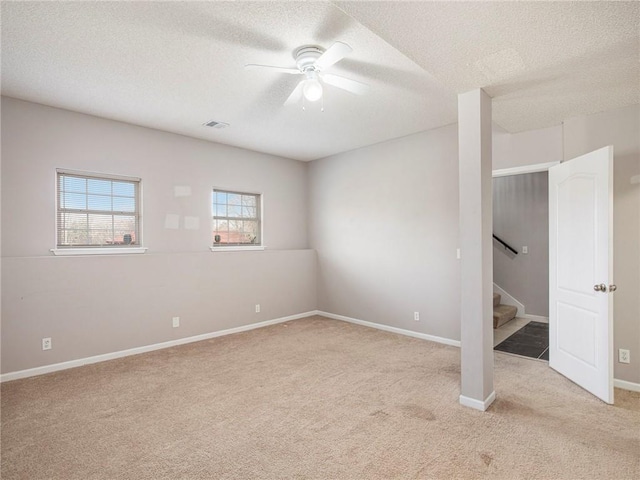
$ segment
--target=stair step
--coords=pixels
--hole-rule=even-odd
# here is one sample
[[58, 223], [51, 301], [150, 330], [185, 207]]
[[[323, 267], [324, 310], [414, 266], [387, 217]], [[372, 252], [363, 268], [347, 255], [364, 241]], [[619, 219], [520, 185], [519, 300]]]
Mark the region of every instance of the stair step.
[[501, 295], [497, 293], [493, 293], [493, 306], [494, 308], [498, 306], [500, 303], [501, 299]]
[[517, 312], [517, 308], [515, 306], [500, 304], [494, 307], [493, 314], [493, 319], [494, 329], [506, 323], [516, 317]]

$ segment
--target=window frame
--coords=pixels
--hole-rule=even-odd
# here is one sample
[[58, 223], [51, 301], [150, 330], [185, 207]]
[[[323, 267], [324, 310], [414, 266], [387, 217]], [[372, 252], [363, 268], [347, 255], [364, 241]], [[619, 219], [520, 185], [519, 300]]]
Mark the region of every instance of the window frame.
[[[214, 252], [251, 251], [260, 251], [266, 249], [264, 238], [264, 194], [257, 192], [219, 187], [213, 187], [211, 191], [210, 203], [211, 215], [211, 220], [210, 231], [212, 236], [215, 228], [216, 215], [213, 210], [214, 202], [216, 193], [221, 193], [241, 195], [252, 196], [256, 197], [256, 210], [260, 243], [256, 244], [222, 244], [216, 246], [215, 242], [211, 239], [210, 251]], [[240, 220], [246, 217], [223, 217], [227, 219], [232, 218]]]
[[[138, 177], [73, 170], [56, 168], [55, 175], [55, 248], [49, 250], [55, 255], [85, 255], [134, 254], [145, 253], [147, 249], [143, 245], [142, 184], [142, 179]], [[132, 245], [59, 245], [59, 226], [61, 209], [60, 204], [60, 177], [65, 176], [110, 181], [121, 181], [134, 183], [136, 187], [135, 198], [135, 209], [133, 213], [137, 218], [136, 244]], [[100, 214], [109, 214], [117, 216], [116, 212], [100, 211], [94, 211], [86, 208], [87, 215], [93, 212]]]

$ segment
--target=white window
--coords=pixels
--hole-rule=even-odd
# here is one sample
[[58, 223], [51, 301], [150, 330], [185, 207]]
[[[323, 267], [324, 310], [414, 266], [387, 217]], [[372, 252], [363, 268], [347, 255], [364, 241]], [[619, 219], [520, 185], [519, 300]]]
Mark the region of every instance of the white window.
[[57, 170], [57, 249], [110, 249], [115, 250], [141, 246], [140, 225], [140, 178], [135, 178]]
[[262, 247], [261, 222], [261, 194], [227, 191], [214, 189], [212, 198], [213, 238], [213, 248], [238, 247]]

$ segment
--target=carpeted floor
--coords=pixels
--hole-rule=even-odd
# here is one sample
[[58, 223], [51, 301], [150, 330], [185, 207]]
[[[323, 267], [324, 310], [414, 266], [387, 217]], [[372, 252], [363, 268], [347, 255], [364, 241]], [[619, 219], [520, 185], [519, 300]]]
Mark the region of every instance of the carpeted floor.
[[2, 388], [1, 471], [3, 480], [18, 479], [372, 479], [379, 478], [640, 479], [640, 394], [616, 389], [617, 404], [609, 407], [550, 369], [546, 364], [496, 352], [496, 402], [484, 413], [459, 406], [459, 349], [318, 317], [312, 317], [281, 325], [3, 384]]

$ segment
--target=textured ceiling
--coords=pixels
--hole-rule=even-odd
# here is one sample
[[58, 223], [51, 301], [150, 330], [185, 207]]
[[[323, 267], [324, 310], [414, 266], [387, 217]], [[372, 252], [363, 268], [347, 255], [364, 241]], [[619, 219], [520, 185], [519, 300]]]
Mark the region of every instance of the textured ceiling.
[[[510, 132], [559, 124], [565, 118], [639, 102], [639, 4], [634, 2], [508, 2], [504, 3], [412, 2], [53, 2], [2, 2], [2, 91], [4, 95], [301, 160], [310, 160], [455, 122], [457, 114], [456, 93], [482, 86], [494, 99], [494, 120]], [[315, 103], [302, 110], [299, 105], [282, 106], [299, 77], [260, 70], [247, 71], [242, 67], [249, 62], [294, 67], [292, 52], [303, 44], [316, 44], [326, 48], [338, 39], [349, 44], [354, 52], [329, 71], [371, 84], [370, 93], [359, 97], [329, 86], [325, 87], [324, 112]], [[201, 126], [208, 120], [227, 122], [231, 126], [221, 131]]]
[[338, 6], [431, 73], [440, 83], [458, 93], [481, 87], [493, 98], [493, 120], [511, 133], [560, 124], [566, 118], [603, 111], [640, 102], [640, 2], [565, 1], [555, 2], [452, 2], [335, 2]]

